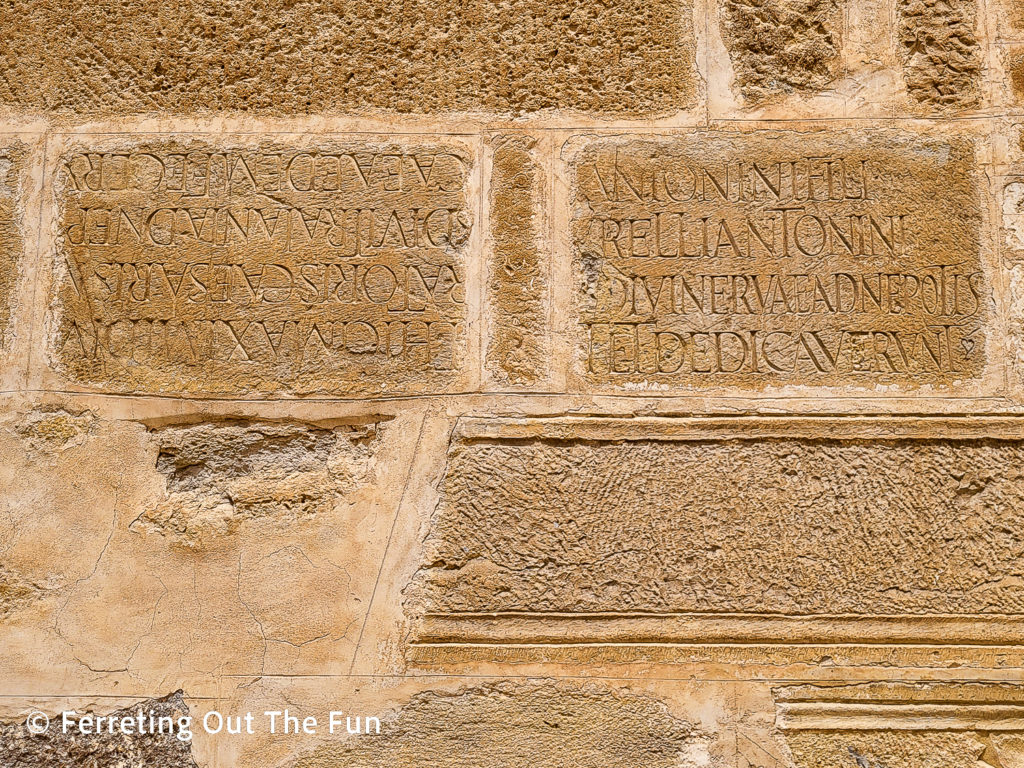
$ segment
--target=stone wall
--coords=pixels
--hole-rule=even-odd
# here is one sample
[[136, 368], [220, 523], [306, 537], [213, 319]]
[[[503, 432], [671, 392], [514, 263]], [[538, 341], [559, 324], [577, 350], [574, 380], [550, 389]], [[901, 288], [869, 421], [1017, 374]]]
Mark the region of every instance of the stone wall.
[[[1013, 0], [633, 0], [173, 3], [17, 0], [0, 9], [0, 768], [329, 768], [377, 766], [599, 768], [1024, 768], [1024, 4]], [[287, 710], [315, 728], [271, 733], [265, 712]], [[253, 712], [253, 733], [211, 729]], [[139, 722], [129, 734], [96, 723]], [[331, 733], [329, 712], [351, 719]]]

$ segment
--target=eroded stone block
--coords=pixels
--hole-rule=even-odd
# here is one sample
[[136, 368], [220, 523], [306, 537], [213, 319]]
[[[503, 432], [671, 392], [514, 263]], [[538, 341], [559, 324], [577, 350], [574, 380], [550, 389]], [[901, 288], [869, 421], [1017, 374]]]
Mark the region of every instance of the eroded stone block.
[[489, 267], [489, 292], [492, 330], [487, 355], [487, 367], [498, 382], [522, 385], [534, 384], [542, 377], [546, 368], [546, 296], [548, 278], [540, 247], [540, 225], [543, 200], [542, 177], [533, 153], [536, 140], [527, 136], [502, 136], [495, 139], [490, 190], [490, 233], [492, 252]]
[[982, 69], [980, 44], [976, 32], [978, 10], [975, 0], [897, 0], [897, 25], [898, 44], [904, 65], [904, 77], [909, 92], [916, 101], [937, 109], [964, 109], [977, 106], [980, 96], [979, 83]]
[[[59, 718], [54, 719], [46, 733], [41, 735], [30, 733], [24, 723], [0, 724], [0, 763], [11, 768], [81, 768], [88, 765], [105, 766], [137, 766], [141, 768], [198, 768], [192, 756], [190, 739], [178, 737], [183, 733], [178, 720], [189, 715], [189, 710], [180, 691], [162, 698], [143, 701], [134, 706], [103, 715], [123, 720], [143, 718], [147, 733], [126, 735], [120, 732], [83, 735], [75, 727], [67, 733], [62, 732]], [[80, 712], [77, 717], [87, 716], [95, 718], [96, 713]], [[158, 733], [150, 732], [150, 722]], [[95, 730], [95, 720], [89, 728]]]
[[372, 446], [377, 440], [376, 425], [342, 426], [327, 429], [302, 424], [231, 422], [157, 429], [155, 437], [159, 444], [156, 468], [166, 477], [166, 497], [139, 517], [134, 525], [170, 535], [182, 544], [194, 545], [206, 536], [232, 533], [247, 520], [268, 516], [288, 520], [304, 519], [331, 509], [339, 495], [351, 491], [369, 479]]
[[465, 332], [465, 257], [474, 215], [466, 202], [470, 157], [459, 146], [363, 142], [303, 146], [168, 144], [70, 151], [64, 157], [55, 189], [61, 209], [52, 362], [72, 382], [121, 392], [329, 394], [346, 396], [444, 391], [457, 385]]
[[1017, 46], [1007, 46], [1002, 49], [1002, 61], [1010, 86], [1009, 90], [1014, 102], [1018, 104], [1024, 103], [1024, 48]]
[[[1024, 478], [1019, 469], [1024, 449], [1021, 432], [983, 432], [957, 439], [960, 426], [885, 420], [854, 427], [832, 419], [796, 422], [788, 433], [772, 419], [705, 427], [701, 421], [569, 420], [467, 421], [452, 446], [411, 609], [438, 618], [435, 634], [498, 642], [754, 641], [785, 642], [1021, 642], [1014, 623], [1001, 618], [1024, 607], [1020, 559], [1024, 551]], [[550, 614], [602, 614], [579, 624]]]
[[842, 23], [842, 3], [834, 0], [723, 0], [721, 22], [723, 36], [732, 61], [739, 90], [748, 99], [757, 103], [778, 94], [792, 92], [815, 92], [827, 87], [837, 76], [840, 59]]
[[382, 723], [381, 733], [324, 746], [297, 761], [296, 768], [330, 768], [353, 765], [440, 766], [447, 768], [504, 768], [511, 765], [560, 768], [570, 765], [604, 768], [632, 765], [661, 768], [708, 761], [705, 737], [688, 723], [673, 716], [661, 702], [649, 697], [603, 687], [558, 683], [525, 683], [505, 682], [452, 692], [430, 691], [419, 694]]
[[869, 682], [857, 683], [789, 686], [773, 689], [777, 707], [777, 724], [785, 738], [796, 768], [883, 768], [903, 768], [1005, 766], [1019, 766], [1024, 725], [1024, 687], [1007, 683]]
[[21, 186], [21, 173], [26, 155], [24, 148], [17, 144], [0, 145], [0, 351], [9, 347], [9, 328], [17, 281], [22, 269], [23, 243], [21, 227], [22, 210]]
[[518, 113], [556, 108], [607, 113], [671, 111], [691, 104], [694, 93], [694, 47], [690, 0], [616, 0], [606, 3], [530, 0], [455, 2], [414, 1], [399, 8], [382, 0], [330, 3], [323, 0], [302, 0], [282, 6], [240, 1], [215, 7], [193, 0], [165, 9], [134, 0], [112, 8], [102, 2], [83, 2], [70, 14], [65, 7], [35, 0], [21, 0], [3, 9], [0, 59], [7, 75], [0, 87], [0, 102], [16, 108], [85, 113], [187, 112], [221, 110], [282, 114], [384, 110], [396, 112], [495, 111]]
[[982, 212], [973, 143], [969, 138], [940, 139], [895, 132], [798, 133], [766, 132], [747, 134], [697, 133], [671, 138], [597, 140], [567, 147], [573, 177], [578, 361], [582, 387], [662, 390], [732, 386], [755, 389], [771, 385], [951, 385], [981, 376], [985, 362], [985, 324], [990, 287], [982, 264]]

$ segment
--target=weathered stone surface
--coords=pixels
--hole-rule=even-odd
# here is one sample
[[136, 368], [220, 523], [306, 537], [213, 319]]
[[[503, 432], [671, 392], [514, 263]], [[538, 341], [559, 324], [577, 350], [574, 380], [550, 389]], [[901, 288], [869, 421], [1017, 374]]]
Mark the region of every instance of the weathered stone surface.
[[[0, 15], [0, 305], [0, 724], [0, 768], [368, 768], [956, 768], [1024, 768], [1024, 111], [1024, 0], [440, 0], [291, 0], [277, 1], [12, 0]], [[103, 712], [177, 690], [193, 715], [256, 716], [255, 733], [202, 733], [175, 752], [134, 740], [29, 738], [22, 725], [29, 710]], [[264, 711], [319, 718], [317, 733], [267, 733]], [[328, 712], [381, 719], [380, 734], [328, 732]]]
[[572, 765], [588, 768], [611, 768], [626, 765], [660, 768], [699, 763], [704, 737], [691, 725], [673, 716], [663, 704], [652, 698], [599, 686], [562, 683], [522, 683], [508, 682], [451, 692], [429, 691], [418, 695], [382, 723], [381, 736], [371, 735], [323, 747], [296, 762], [295, 768], [333, 768], [343, 766], [441, 766], [448, 768], [502, 768], [513, 765], [559, 768]]
[[246, 520], [268, 516], [296, 521], [330, 509], [339, 495], [349, 492], [372, 478], [370, 467], [373, 443], [377, 440], [376, 425], [318, 428], [307, 424], [227, 423], [159, 429], [155, 436], [160, 446], [156, 467], [167, 479], [167, 496], [153, 508], [143, 512], [133, 525], [170, 535], [178, 542], [194, 546], [206, 537], [235, 532]]
[[778, 711], [777, 723], [786, 738], [795, 767], [806, 768], [845, 766], [849, 768], [955, 766], [1018, 766], [1020, 757], [1021, 734], [1024, 729], [1024, 687], [1009, 683], [866, 682], [854, 683], [789, 686], [773, 689]]
[[535, 139], [525, 136], [502, 136], [495, 139], [490, 195], [490, 233], [492, 252], [489, 268], [489, 289], [492, 300], [492, 326], [486, 364], [495, 381], [519, 385], [535, 384], [542, 377], [547, 364], [546, 324], [545, 319], [548, 278], [540, 248], [540, 220], [544, 197], [542, 181], [534, 155]]
[[455, 3], [414, 2], [399, 9], [380, 0], [340, 3], [304, 0], [281, 6], [238, 1], [215, 9], [194, 0], [155, 12], [149, 4], [133, 0], [114, 7], [98, 2], [81, 2], [71, 14], [62, 6], [40, 0], [21, 0], [4, 8], [0, 23], [7, 32], [0, 43], [0, 61], [7, 74], [0, 89], [0, 102], [12, 107], [85, 113], [182, 112], [225, 110], [268, 113], [309, 113], [384, 110], [396, 112], [490, 111], [525, 112], [554, 108], [612, 113], [674, 110], [692, 103], [695, 76], [691, 5], [684, 0], [621, 0], [599, 5], [571, 0]]
[[39, 458], [47, 457], [72, 446], [79, 445], [90, 432], [94, 425], [95, 419], [89, 412], [72, 413], [60, 408], [45, 408], [32, 411], [26, 415], [16, 427], [16, 432], [25, 439], [28, 445], [39, 452]]
[[979, 83], [982, 71], [981, 48], [977, 36], [977, 6], [975, 0], [897, 0], [898, 40], [904, 64], [904, 75], [908, 90], [916, 101], [936, 109], [964, 109], [977, 106], [980, 98]]
[[10, 343], [9, 334], [11, 314], [18, 278], [22, 271], [22, 260], [24, 249], [22, 227], [23, 193], [21, 175], [26, 156], [25, 148], [14, 142], [0, 147], [0, 351], [8, 348]]
[[4, 619], [9, 614], [33, 602], [45, 594], [46, 586], [29, 581], [1, 566], [0, 567], [0, 620]]
[[836, 78], [840, 58], [843, 3], [836, 0], [724, 0], [721, 11], [722, 31], [733, 65], [739, 90], [748, 100], [759, 102], [776, 95], [792, 92], [816, 92], [826, 87]]
[[170, 144], [69, 151], [63, 161], [55, 190], [61, 207], [53, 363], [70, 381], [111, 390], [217, 394], [322, 392], [342, 396], [441, 391], [454, 386], [463, 357], [465, 300], [464, 256], [474, 220], [466, 198], [470, 157], [455, 145], [350, 142], [309, 146]]
[[1024, 49], [1018, 46], [1012, 46], [1002, 50], [1002, 62], [1009, 81], [1011, 96], [1015, 103], [1024, 103]]
[[[452, 447], [419, 578], [419, 610], [436, 613], [511, 611], [893, 616], [1017, 614], [1024, 608], [1022, 580], [1024, 481], [1018, 468], [1024, 455], [1020, 440], [835, 440], [842, 426], [834, 423], [808, 439], [703, 437], [649, 440], [587, 434], [578, 440], [478, 438], [456, 442]], [[833, 623], [831, 632], [848, 632]]]
[[649, 391], [735, 386], [753, 390], [770, 385], [950, 385], [979, 376], [983, 370], [989, 282], [983, 269], [980, 186], [971, 139], [923, 137], [894, 132], [807, 133], [758, 132], [750, 134], [694, 133], [673, 138], [592, 140], [567, 149], [574, 180], [573, 232], [580, 386]]
[[[162, 698], [143, 701], [134, 706], [103, 715], [123, 720], [142, 717], [147, 731], [144, 735], [101, 732], [91, 735], [83, 735], [74, 730], [66, 734], [61, 731], [59, 718], [52, 723], [46, 734], [38, 735], [30, 733], [24, 724], [0, 724], [0, 758], [6, 768], [81, 768], [88, 766], [112, 768], [198, 768], [191, 755], [190, 730], [181, 728], [179, 719], [190, 715], [180, 691]], [[97, 713], [81, 712], [75, 720], [84, 717], [97, 718]], [[161, 732], [151, 734], [150, 727]], [[95, 731], [95, 724], [86, 727]]]

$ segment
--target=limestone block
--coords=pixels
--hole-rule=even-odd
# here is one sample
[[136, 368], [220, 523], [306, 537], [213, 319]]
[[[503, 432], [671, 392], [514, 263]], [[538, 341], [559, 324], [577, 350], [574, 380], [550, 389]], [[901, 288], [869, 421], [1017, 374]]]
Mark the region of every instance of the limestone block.
[[983, 225], [987, 218], [974, 142], [966, 135], [945, 137], [869, 131], [795, 133], [759, 131], [747, 134], [695, 133], [669, 137], [578, 139], [564, 149], [571, 171], [576, 385], [585, 391], [676, 392], [732, 387], [752, 391], [788, 385], [951, 389], [981, 378], [985, 374], [993, 269]]
[[99, 151], [80, 146], [64, 154], [55, 185], [59, 224], [51, 356], [55, 368], [72, 382], [109, 391], [222, 394], [330, 394], [341, 397], [438, 392], [457, 388], [465, 360], [466, 255], [476, 215], [469, 202], [471, 155], [458, 144], [351, 141], [305, 145], [125, 142]]
[[5, 140], [0, 146], [0, 355], [7, 357], [11, 351], [12, 339], [12, 315], [20, 279], [24, 273], [24, 181], [23, 176], [27, 154], [26, 149], [20, 142]]
[[543, 379], [549, 364], [548, 324], [547, 320], [550, 253], [544, 250], [543, 227], [545, 204], [544, 179], [538, 162], [536, 140], [532, 136], [498, 136], [493, 142], [492, 171], [490, 182], [490, 221], [491, 257], [489, 265], [488, 291], [491, 302], [491, 328], [486, 364], [492, 377], [497, 384], [532, 385]]
[[1020, 535], [1022, 431], [1014, 420], [917, 419], [691, 420], [550, 419], [464, 421], [457, 430], [409, 610], [421, 618], [421, 643], [476, 643], [486, 655], [492, 645], [584, 643], [625, 645], [655, 643], [914, 645], [923, 643], [1016, 645], [1023, 639], [1012, 617], [1021, 611]]
[[11, 109], [83, 114], [184, 113], [223, 110], [273, 114], [340, 113], [371, 110], [398, 113], [489, 111], [517, 113], [556, 109], [612, 114], [638, 114], [673, 111], [693, 103], [695, 89], [692, 5], [684, 0], [617, 0], [604, 4], [565, 0], [555, 3], [530, 0], [435, 3], [422, 0], [398, 8], [381, 0], [335, 3], [324, 0], [303, 0], [283, 6], [241, 1], [215, 7], [195, 0], [159, 9], [138, 0], [113, 6], [103, 2], [80, 2], [70, 14], [62, 5], [36, 0], [21, 0], [6, 7], [0, 22], [7, 31], [0, 45], [0, 57], [7, 75], [0, 89], [0, 103]]

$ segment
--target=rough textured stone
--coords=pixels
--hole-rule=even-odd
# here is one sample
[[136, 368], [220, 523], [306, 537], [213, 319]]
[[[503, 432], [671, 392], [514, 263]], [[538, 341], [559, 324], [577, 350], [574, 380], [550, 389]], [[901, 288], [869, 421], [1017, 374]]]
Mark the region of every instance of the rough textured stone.
[[446, 768], [501, 768], [511, 765], [527, 765], [539, 768], [563, 768], [569, 764], [583, 768], [612, 768], [626, 764], [657, 768], [694, 764], [701, 756], [702, 736], [690, 725], [672, 716], [662, 703], [650, 698], [607, 688], [560, 683], [503, 683], [453, 692], [429, 691], [418, 695], [382, 723], [381, 736], [371, 735], [324, 747], [298, 761], [294, 768], [334, 768], [342, 766], [442, 766]]
[[981, 53], [976, 31], [977, 7], [975, 0], [897, 0], [898, 38], [904, 64], [904, 75], [909, 92], [916, 101], [936, 109], [964, 109], [977, 106], [980, 98], [979, 85], [982, 70]]
[[535, 384], [544, 374], [547, 350], [545, 321], [547, 278], [544, 259], [540, 249], [540, 212], [544, 199], [541, 179], [533, 153], [536, 141], [531, 137], [503, 136], [495, 139], [490, 195], [490, 234], [492, 245], [489, 280], [489, 289], [494, 303], [491, 335], [487, 356], [488, 369], [497, 381], [518, 385]]
[[732, 60], [739, 89], [744, 96], [754, 102], [790, 92], [815, 92], [827, 87], [837, 76], [841, 43], [842, 4], [836, 0], [724, 0], [722, 7], [722, 32]]
[[[161, 717], [166, 719], [163, 733], [125, 736], [120, 733], [91, 735], [61, 732], [58, 720], [51, 724], [45, 735], [30, 734], [24, 724], [0, 724], [0, 755], [6, 768], [84, 768], [94, 766], [98, 768], [198, 768], [191, 755], [191, 741], [178, 735], [190, 732], [179, 727], [179, 718], [188, 717], [189, 711], [180, 692], [162, 698], [143, 701], [134, 706], [105, 715], [119, 720], [142, 715], [148, 726], [151, 715], [159, 725]], [[97, 714], [80, 712], [77, 717]]]
[[143, 512], [133, 525], [171, 535], [182, 544], [195, 545], [204, 537], [233, 532], [248, 519], [269, 516], [293, 520], [309, 517], [330, 509], [338, 497], [371, 479], [370, 460], [373, 443], [377, 440], [376, 426], [317, 428], [309, 425], [231, 422], [217, 425], [206, 424], [157, 430], [156, 437], [160, 447], [156, 467], [166, 478], [167, 496], [153, 508]]
[[675, 110], [692, 102], [694, 46], [689, 2], [622, 0], [599, 4], [570, 0], [555, 3], [530, 0], [433, 3], [420, 0], [398, 8], [380, 0], [341, 3], [313, 0], [274, 4], [235, 2], [214, 7], [192, 0], [157, 9], [137, 0], [116, 3], [78, 2], [72, 10], [48, 0], [19, 0], [3, 8], [0, 59], [6, 74], [0, 87], [0, 102], [14, 108], [81, 113], [186, 112], [226, 109], [265, 113], [308, 113], [383, 110], [398, 112], [492, 111], [527, 112], [554, 108], [619, 113]]
[[[1024, 0], [279, 0], [10, 0], [0, 13], [0, 549], [0, 768], [576, 768], [1024, 768], [1024, 32]], [[28, 736], [23, 725], [30, 710], [103, 712], [174, 691], [160, 706], [255, 719], [253, 733], [195, 731], [192, 744]], [[330, 712], [380, 720], [381, 733], [329, 731]], [[269, 732], [265, 712], [286, 710], [317, 733]]]
[[1003, 63], [1009, 79], [1011, 95], [1016, 103], [1024, 103], [1024, 49], [1017, 47], [1011, 47], [1003, 51]]
[[435, 513], [425, 566], [419, 574], [426, 610], [433, 612], [549, 611], [720, 612], [883, 615], [1020, 613], [1024, 605], [1021, 571], [1024, 481], [1017, 468], [1024, 457], [1024, 445], [1018, 442], [840, 441], [804, 440], [657, 442], [525, 441], [457, 443], [450, 453], [441, 502]]
[[773, 689], [778, 711], [777, 724], [785, 735], [795, 767], [804, 768], [845, 765], [851, 768], [954, 766], [1019, 766], [1024, 707], [1024, 689], [1019, 684], [999, 683], [893, 682], [871, 682], [789, 686]]
[[465, 279], [463, 256], [474, 221], [465, 197], [470, 157], [457, 147], [362, 142], [308, 147], [179, 145], [121, 146], [115, 151], [76, 151], [66, 154], [55, 189], [62, 208], [57, 267], [59, 273], [54, 363], [70, 380], [117, 391], [197, 392], [215, 394], [328, 392], [340, 396], [431, 391], [451, 388], [463, 354]]
[[980, 195], [973, 146], [969, 140], [914, 137], [903, 133], [840, 133], [693, 134], [673, 140], [609, 140], [588, 142], [570, 155], [574, 176], [574, 235], [580, 371], [584, 385], [648, 391], [731, 385], [751, 389], [774, 384], [949, 385], [981, 375], [985, 360], [985, 320], [990, 289], [982, 267]]
[[872, 734], [801, 733], [790, 735], [788, 742], [795, 765], [799, 768], [929, 768], [975, 768], [986, 763], [981, 757], [991, 748], [974, 733], [936, 733], [908, 734], [882, 731]]
[[23, 244], [22, 223], [23, 192], [21, 174], [26, 155], [24, 147], [16, 143], [0, 147], [0, 351], [10, 346], [9, 332], [12, 306], [19, 276], [22, 271]]
[[10, 571], [0, 566], [0, 620], [4, 619], [7, 615], [18, 609], [27, 605], [45, 594], [46, 587], [29, 581]]

